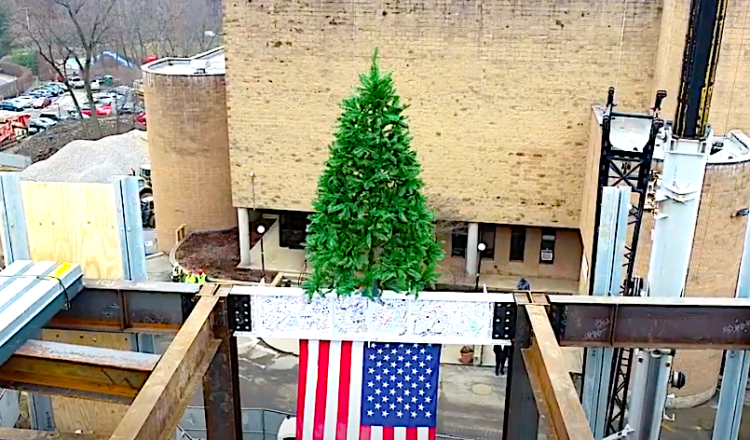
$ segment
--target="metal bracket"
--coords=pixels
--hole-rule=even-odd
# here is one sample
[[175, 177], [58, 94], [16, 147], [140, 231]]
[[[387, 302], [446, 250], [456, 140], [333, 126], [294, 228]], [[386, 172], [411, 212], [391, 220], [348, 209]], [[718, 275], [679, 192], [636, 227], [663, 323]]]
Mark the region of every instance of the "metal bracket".
[[566, 327], [567, 323], [567, 308], [563, 306], [558, 306], [552, 305], [549, 310], [549, 315], [552, 327], [559, 343], [561, 337], [565, 332]]
[[494, 309], [493, 323], [492, 340], [513, 340], [515, 335], [516, 306], [515, 302], [511, 303], [497, 302], [493, 303]]
[[252, 331], [251, 306], [251, 295], [233, 294], [228, 295], [229, 321], [229, 326], [232, 331]]
[[630, 434], [634, 432], [634, 429], [628, 424], [626, 424], [623, 430], [619, 432], [617, 432], [602, 439], [603, 440], [618, 440], [627, 438]]

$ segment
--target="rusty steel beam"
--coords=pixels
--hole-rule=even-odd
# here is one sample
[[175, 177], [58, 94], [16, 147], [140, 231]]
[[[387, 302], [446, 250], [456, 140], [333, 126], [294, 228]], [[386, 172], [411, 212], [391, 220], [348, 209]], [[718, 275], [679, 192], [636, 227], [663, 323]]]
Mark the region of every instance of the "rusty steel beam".
[[220, 300], [219, 296], [201, 296], [190, 315], [164, 354], [151, 375], [134, 400], [123, 419], [112, 434], [111, 440], [163, 440], [173, 436], [177, 425], [190, 399], [200, 384], [221, 342], [214, 337], [214, 326], [213, 319], [216, 307]]
[[[203, 397], [205, 408], [206, 430], [208, 439], [243, 440], [239, 380], [239, 372], [237, 348], [237, 342], [229, 327], [228, 305], [227, 296], [232, 286], [222, 286], [216, 293], [221, 299], [215, 312], [214, 336], [222, 342], [208, 370], [203, 378]], [[202, 290], [201, 295], [208, 293]]]
[[530, 346], [531, 330], [526, 311], [522, 305], [529, 303], [526, 294], [516, 294], [516, 301], [519, 305], [516, 310], [515, 332], [508, 365], [508, 370], [505, 405], [505, 414], [503, 420], [503, 440], [521, 440], [534, 439], [538, 437], [540, 415], [536, 405], [532, 385], [523, 360], [522, 350]]
[[531, 346], [522, 350], [524, 362], [528, 373], [540, 415], [546, 420], [550, 432], [556, 440], [593, 440], [594, 438], [569, 372], [565, 366], [563, 354], [557, 342], [544, 306], [531, 304], [524, 306], [533, 332]]
[[0, 428], [0, 439], [5, 440], [105, 440], [105, 437], [94, 435], [68, 433], [41, 431], [10, 428]]
[[734, 349], [750, 349], [750, 300], [731, 298], [678, 298], [557, 296], [549, 295], [551, 318], [561, 346], [608, 347]]
[[190, 312], [193, 297], [198, 293], [200, 286], [196, 284], [161, 282], [141, 282], [117, 280], [95, 280], [83, 279], [84, 288], [71, 303], [70, 310], [60, 312], [47, 324], [47, 328], [115, 332], [164, 332], [173, 334], [178, 331]]
[[123, 403], [130, 403], [144, 384], [160, 359], [158, 355], [43, 341], [29, 340], [15, 352], [13, 356], [0, 367], [0, 387], [74, 397]]

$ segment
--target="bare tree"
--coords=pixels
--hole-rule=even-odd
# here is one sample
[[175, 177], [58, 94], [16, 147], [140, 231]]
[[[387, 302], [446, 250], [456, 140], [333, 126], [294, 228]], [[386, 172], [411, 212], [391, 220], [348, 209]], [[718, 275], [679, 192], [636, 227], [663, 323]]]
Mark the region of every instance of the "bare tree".
[[[39, 8], [37, 3], [32, 1], [24, 3], [22, 7], [14, 8], [13, 25], [17, 40], [25, 44], [30, 44], [35, 47], [41, 57], [55, 72], [62, 80], [68, 89], [72, 91], [67, 70], [68, 63], [73, 57], [73, 45], [68, 36], [61, 32], [56, 23], [57, 19], [49, 10]], [[72, 100], [81, 121], [84, 136], [88, 136], [81, 112], [81, 106], [75, 94], [71, 93]]]
[[72, 25], [73, 34], [77, 37], [77, 46], [84, 56], [79, 57], [76, 51], [72, 51], [73, 58], [81, 69], [86, 94], [96, 135], [100, 137], [102, 135], [95, 106], [91, 84], [90, 72], [92, 63], [99, 50], [112, 23], [113, 17], [111, 13], [118, 0], [42, 0], [58, 8], [63, 17], [67, 15], [69, 20], [61, 19], [62, 24]]
[[[84, 84], [85, 91], [91, 112], [91, 122], [97, 136], [101, 136], [101, 129], [98, 122], [91, 86], [91, 67], [99, 51], [112, 24], [114, 16], [112, 12], [118, 0], [20, 0], [15, 2], [16, 29], [23, 34], [24, 38], [33, 43], [42, 57], [64, 80], [69, 88], [65, 67], [69, 60], [73, 60], [79, 68]], [[75, 105], [80, 115], [80, 105], [73, 95]]]
[[220, 0], [130, 0], [118, 2], [113, 10], [114, 19], [107, 42], [127, 57], [142, 62], [148, 54], [163, 57], [186, 57], [212, 48], [221, 43], [221, 15]]

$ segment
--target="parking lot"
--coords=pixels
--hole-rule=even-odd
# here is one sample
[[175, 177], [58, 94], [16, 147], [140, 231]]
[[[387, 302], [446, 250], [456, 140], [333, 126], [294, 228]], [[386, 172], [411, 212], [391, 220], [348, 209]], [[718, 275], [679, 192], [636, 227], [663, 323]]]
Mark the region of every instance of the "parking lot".
[[[89, 109], [88, 101], [84, 88], [76, 88], [71, 91], [65, 91], [57, 96], [40, 96], [38, 90], [45, 87], [49, 93], [49, 87], [56, 88], [58, 93], [63, 88], [42, 84], [21, 97], [6, 100], [0, 103], [0, 109], [14, 111], [30, 115], [29, 122], [30, 133], [49, 128], [58, 121], [69, 119], [77, 119], [78, 115], [73, 97], [75, 97], [84, 114], [84, 118], [88, 117], [93, 109]], [[94, 93], [95, 106], [98, 117], [107, 116], [119, 113], [132, 113], [137, 110], [134, 105], [132, 88], [124, 86], [106, 88], [102, 87]]]
[[[75, 110], [75, 106], [70, 92], [66, 92], [59, 96], [52, 98], [52, 103], [47, 107], [40, 109], [29, 108], [23, 111], [31, 115], [31, 119], [38, 118], [43, 113], [56, 113], [60, 119], [68, 115], [68, 110]], [[73, 92], [80, 105], [83, 105], [86, 101], [86, 96], [83, 89], [74, 89]]]

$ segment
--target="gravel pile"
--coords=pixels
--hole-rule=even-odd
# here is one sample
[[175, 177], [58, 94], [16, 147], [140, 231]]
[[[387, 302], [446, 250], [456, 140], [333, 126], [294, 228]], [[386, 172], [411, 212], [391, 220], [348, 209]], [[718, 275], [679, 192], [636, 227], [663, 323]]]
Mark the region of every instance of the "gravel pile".
[[69, 143], [48, 159], [35, 163], [20, 173], [21, 179], [34, 181], [108, 183], [116, 176], [130, 175], [134, 170], [137, 174], [141, 165], [149, 162], [148, 147], [142, 131], [134, 130], [124, 134], [109, 136], [96, 141], [78, 140]]

